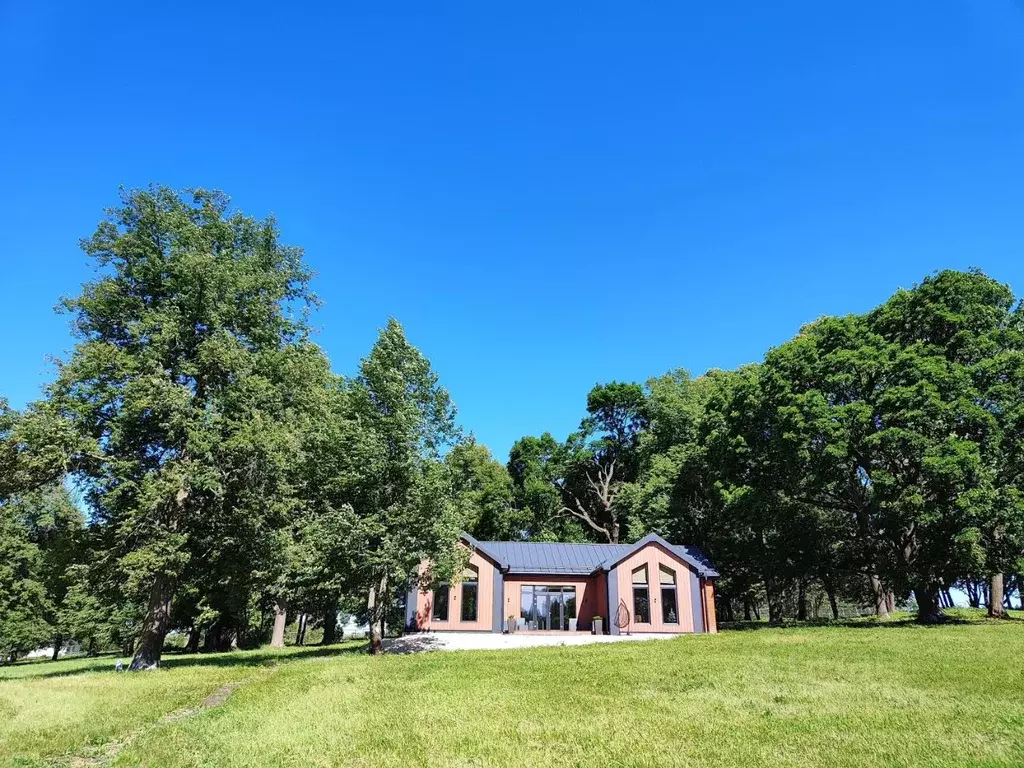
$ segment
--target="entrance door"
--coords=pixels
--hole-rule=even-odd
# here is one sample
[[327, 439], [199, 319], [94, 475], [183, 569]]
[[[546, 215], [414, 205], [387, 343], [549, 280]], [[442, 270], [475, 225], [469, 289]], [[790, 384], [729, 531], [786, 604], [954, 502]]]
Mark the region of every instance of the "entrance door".
[[563, 622], [564, 610], [563, 596], [561, 592], [554, 592], [549, 594], [548, 628], [554, 630], [563, 630], [567, 629], [567, 625]]
[[575, 587], [536, 585], [522, 585], [521, 590], [521, 617], [526, 627], [530, 629], [552, 631], [569, 631], [570, 621], [576, 618], [576, 592]]
[[541, 588], [536, 588], [535, 595], [537, 623], [537, 629], [542, 630], [552, 629], [550, 618], [551, 604], [552, 602], [550, 593], [541, 590]]

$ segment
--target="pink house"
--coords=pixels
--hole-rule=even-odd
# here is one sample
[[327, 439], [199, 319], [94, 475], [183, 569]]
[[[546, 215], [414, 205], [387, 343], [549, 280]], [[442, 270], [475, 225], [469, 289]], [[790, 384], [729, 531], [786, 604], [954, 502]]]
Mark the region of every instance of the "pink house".
[[[590, 631], [594, 619], [600, 617], [605, 633], [696, 633], [717, 631], [714, 603], [714, 581], [720, 575], [695, 547], [672, 544], [652, 533], [634, 544], [587, 544], [532, 542], [479, 541], [464, 533], [460, 543], [470, 550], [469, 564], [460, 581], [436, 583], [431, 589], [412, 588], [407, 597], [406, 626], [412, 631], [507, 631], [510, 620], [518, 631]], [[429, 562], [422, 563], [421, 574], [429, 570]]]

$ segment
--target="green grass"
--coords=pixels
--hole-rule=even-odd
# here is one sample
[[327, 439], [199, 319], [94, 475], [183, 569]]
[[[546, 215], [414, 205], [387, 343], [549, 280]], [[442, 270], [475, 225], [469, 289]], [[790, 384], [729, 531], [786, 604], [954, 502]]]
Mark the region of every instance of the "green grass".
[[[368, 658], [346, 645], [326, 653], [318, 649], [174, 658], [166, 670], [134, 675], [112, 673], [112, 659], [21, 665], [0, 671], [0, 765], [70, 765], [80, 755], [117, 766], [531, 766], [1024, 766], [1024, 621], [995, 623], [975, 619], [968, 623], [925, 628], [905, 624], [763, 628], [653, 642]], [[190, 710], [225, 683], [245, 681], [221, 706]]]

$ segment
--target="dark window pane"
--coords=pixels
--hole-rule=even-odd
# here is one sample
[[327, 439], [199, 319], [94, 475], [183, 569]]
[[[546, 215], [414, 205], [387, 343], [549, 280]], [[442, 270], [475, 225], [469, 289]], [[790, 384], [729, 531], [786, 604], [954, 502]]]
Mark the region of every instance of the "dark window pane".
[[523, 621], [526, 627], [530, 627], [536, 621], [533, 586], [521, 586], [521, 610], [520, 617]]
[[478, 586], [476, 582], [465, 582], [462, 586], [461, 620], [465, 622], [477, 621], [477, 600]]
[[675, 587], [666, 587], [662, 586], [661, 593], [663, 622], [667, 624], [679, 624], [678, 616], [676, 593]]
[[432, 619], [438, 621], [448, 621], [449, 588], [447, 584], [441, 584], [435, 587], [432, 614]]
[[634, 622], [639, 623], [650, 623], [649, 589], [645, 586], [643, 587], [635, 586], [633, 589], [634, 611]]

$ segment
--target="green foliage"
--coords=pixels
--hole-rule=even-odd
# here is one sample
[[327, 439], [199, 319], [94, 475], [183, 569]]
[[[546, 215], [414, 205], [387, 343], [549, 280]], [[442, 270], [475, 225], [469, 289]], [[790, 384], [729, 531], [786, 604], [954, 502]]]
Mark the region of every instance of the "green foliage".
[[390, 320], [352, 380], [338, 377], [310, 336], [307, 314], [317, 304], [300, 250], [282, 243], [275, 220], [258, 221], [232, 209], [223, 193], [152, 188], [127, 192], [82, 246], [97, 268], [97, 277], [61, 303], [78, 341], [41, 400], [16, 413], [0, 398], [0, 653], [10, 658], [46, 641], [74, 638], [94, 649], [114, 645], [136, 653], [136, 667], [156, 664], [166, 631], [178, 629], [193, 650], [256, 646], [268, 637], [276, 606], [329, 627], [340, 606], [370, 619], [377, 644], [381, 622], [401, 626], [401, 599], [413, 579], [458, 578], [466, 553], [454, 544], [463, 529], [481, 538], [619, 542], [654, 533], [701, 547], [724, 575], [718, 582], [720, 616], [757, 615], [766, 603], [769, 618], [806, 617], [811, 601], [864, 606], [882, 615], [913, 599], [923, 620], [939, 618], [940, 597], [955, 583], [977, 585], [1002, 572], [1011, 591], [1024, 581], [1024, 313], [1008, 287], [978, 272], [939, 272], [866, 314], [817, 320], [755, 365], [693, 377], [679, 369], [641, 384], [614, 381], [592, 387], [578, 429], [561, 441], [547, 433], [518, 440], [503, 465], [473, 439], [463, 440], [452, 402], [426, 356], [409, 342], [399, 322]]
[[359, 574], [367, 591], [374, 650], [379, 650], [379, 626], [393, 605], [394, 590], [401, 594], [423, 558], [432, 560], [436, 575], [449, 575], [459, 570], [455, 543], [466, 522], [453, 492], [451, 472], [441, 460], [441, 451], [459, 438], [454, 409], [447, 391], [440, 386], [427, 358], [409, 343], [400, 324], [392, 318], [363, 362], [349, 393], [354, 415], [368, 435], [368, 446], [361, 481], [353, 499], [354, 521], [352, 536], [353, 573]]
[[450, 473], [456, 502], [460, 509], [460, 517], [467, 521], [467, 530], [480, 540], [515, 540], [521, 538], [528, 527], [527, 515], [514, 507], [512, 482], [505, 467], [494, 459], [486, 447], [471, 440], [454, 446], [445, 457], [445, 463]]

